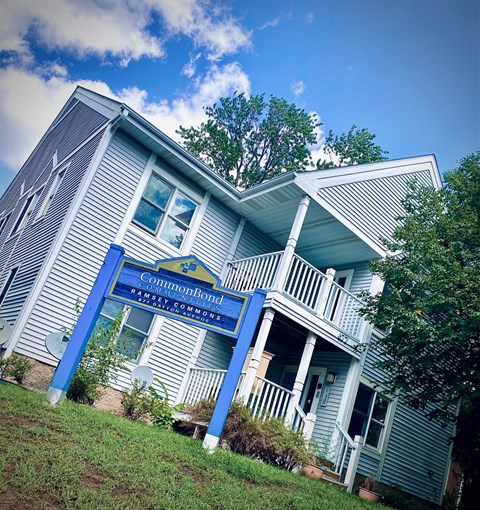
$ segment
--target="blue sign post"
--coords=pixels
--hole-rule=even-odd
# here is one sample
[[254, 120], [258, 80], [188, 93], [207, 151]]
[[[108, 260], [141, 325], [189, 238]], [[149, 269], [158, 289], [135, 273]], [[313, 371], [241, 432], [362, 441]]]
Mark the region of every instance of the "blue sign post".
[[112, 244], [107, 254], [63, 356], [57, 368], [47, 393], [47, 400], [54, 405], [63, 401], [82, 356], [104, 303], [107, 298], [230, 336], [238, 339], [205, 439], [204, 447], [212, 451], [216, 449], [228, 412], [263, 306], [266, 292], [257, 290], [251, 298], [247, 295], [221, 286], [218, 278], [200, 261], [192, 256], [157, 261], [154, 265], [125, 257], [123, 247]]
[[218, 445], [227, 417], [241, 373], [263, 306], [266, 295], [265, 291], [261, 290], [256, 290], [251, 298], [243, 325], [239, 336], [223, 383], [210, 422], [203, 444], [203, 447], [213, 452]]
[[105, 300], [105, 290], [111, 284], [112, 276], [116, 271], [124, 253], [123, 247], [112, 244], [105, 257], [104, 262], [95, 281], [89, 296], [81, 313], [63, 356], [56, 370], [46, 396], [47, 400], [54, 405], [64, 400], [72, 378], [78, 366]]

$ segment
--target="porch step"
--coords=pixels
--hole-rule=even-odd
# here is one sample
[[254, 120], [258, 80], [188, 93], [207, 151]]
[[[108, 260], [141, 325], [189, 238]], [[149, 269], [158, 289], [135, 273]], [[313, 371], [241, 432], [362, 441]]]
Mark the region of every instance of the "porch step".
[[327, 468], [323, 467], [322, 468], [324, 471], [324, 479], [326, 476], [329, 480], [340, 481], [340, 474], [333, 471]]
[[324, 476], [319, 480], [321, 481], [328, 484], [338, 488], [346, 491], [348, 487], [348, 485], [334, 478], [330, 478], [330, 477], [324, 474]]

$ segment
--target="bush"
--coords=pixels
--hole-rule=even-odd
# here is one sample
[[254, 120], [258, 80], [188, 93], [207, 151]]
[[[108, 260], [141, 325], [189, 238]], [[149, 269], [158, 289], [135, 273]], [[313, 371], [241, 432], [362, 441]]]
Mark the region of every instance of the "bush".
[[32, 365], [31, 361], [27, 358], [20, 356], [16, 354], [12, 354], [9, 358], [4, 358], [0, 360], [0, 377], [12, 377], [18, 384], [22, 384], [26, 373], [30, 370]]
[[[232, 451], [261, 460], [266, 463], [290, 470], [297, 466], [303, 465], [309, 462], [310, 455], [308, 451], [308, 444], [301, 433], [287, 428], [282, 420], [277, 418], [270, 418], [264, 419], [254, 418], [250, 409], [240, 402], [233, 402], [230, 409], [221, 438]], [[216, 402], [210, 399], [201, 401], [194, 405], [188, 407], [186, 411], [191, 414], [193, 421], [209, 421]]]
[[160, 395], [153, 387], [145, 388], [141, 387], [138, 380], [134, 381], [132, 388], [128, 391], [123, 392], [121, 403], [124, 416], [130, 419], [139, 419], [146, 415], [149, 417], [154, 425], [164, 428], [169, 428], [175, 420], [174, 414], [185, 406], [181, 404], [174, 406], [170, 406], [168, 402], [169, 399], [167, 389], [163, 382], [157, 379], [156, 381], [162, 388], [163, 395]]
[[111, 323], [101, 325], [96, 327], [88, 343], [82, 358], [74, 375], [67, 393], [67, 398], [76, 402], [92, 405], [103, 395], [102, 386], [105, 387], [111, 380], [115, 380], [117, 371], [126, 368], [125, 362], [129, 359], [126, 356], [119, 352], [117, 342], [122, 324], [123, 313], [119, 313]]

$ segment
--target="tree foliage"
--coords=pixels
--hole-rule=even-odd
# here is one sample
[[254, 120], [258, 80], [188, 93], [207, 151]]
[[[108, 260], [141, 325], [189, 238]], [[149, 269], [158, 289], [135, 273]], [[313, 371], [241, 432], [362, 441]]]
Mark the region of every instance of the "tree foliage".
[[247, 188], [285, 172], [305, 170], [311, 162], [310, 152], [308, 146], [316, 142], [316, 130], [319, 125], [316, 117], [284, 99], [271, 96], [267, 104], [263, 94], [248, 98], [243, 93], [219, 99], [219, 103], [205, 109], [208, 120], [197, 127], [185, 128], [181, 126], [177, 132], [182, 137], [185, 148], [237, 188]]
[[429, 403], [439, 406], [444, 417], [448, 417], [452, 408], [462, 399], [469, 398], [480, 389], [480, 260], [480, 152], [463, 159], [459, 168], [446, 176], [446, 186], [440, 190], [424, 187], [413, 189], [404, 202], [406, 213], [388, 246], [392, 252], [400, 253], [372, 263], [373, 271], [383, 277], [389, 292], [368, 299], [367, 316], [381, 327], [390, 329], [388, 335], [375, 343], [387, 357], [381, 364], [387, 372], [392, 389], [400, 389], [406, 400], [415, 408], [425, 408]]
[[316, 164], [317, 169], [326, 169], [349, 165], [361, 164], [385, 160], [389, 152], [383, 150], [381, 146], [374, 144], [375, 135], [369, 132], [367, 128], [357, 129], [357, 125], [353, 125], [348, 132], [336, 136], [331, 129], [325, 140], [324, 151], [329, 159], [319, 159]]
[[461, 409], [457, 424], [456, 455], [471, 480], [479, 477], [480, 433], [478, 429], [480, 409], [480, 150], [461, 160], [459, 168], [445, 176], [446, 185], [439, 191], [423, 187], [412, 189], [404, 204], [406, 212], [389, 245], [390, 251], [400, 253], [372, 263], [373, 271], [383, 277], [389, 291], [367, 299], [366, 316], [380, 327], [387, 328], [388, 335], [373, 341], [374, 345], [384, 356], [379, 366], [385, 370], [387, 382], [392, 391], [400, 390], [404, 401], [414, 408], [425, 410], [429, 417], [447, 421], [456, 419], [456, 410]]

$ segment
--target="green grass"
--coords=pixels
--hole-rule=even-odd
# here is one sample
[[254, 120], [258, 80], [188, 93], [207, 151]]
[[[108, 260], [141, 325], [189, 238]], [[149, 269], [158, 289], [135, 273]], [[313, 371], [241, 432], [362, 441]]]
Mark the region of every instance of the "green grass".
[[86, 509], [90, 510], [111, 509], [134, 510], [189, 509], [236, 509], [310, 510], [314, 509], [353, 510], [373, 508], [379, 510], [385, 507], [364, 502], [357, 497], [316, 481], [305, 478], [226, 451], [218, 451], [212, 455], [203, 450], [201, 442], [181, 435], [70, 402], [54, 407], [45, 401], [44, 396], [13, 385], [0, 384], [0, 509]]

